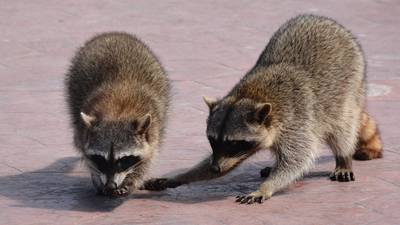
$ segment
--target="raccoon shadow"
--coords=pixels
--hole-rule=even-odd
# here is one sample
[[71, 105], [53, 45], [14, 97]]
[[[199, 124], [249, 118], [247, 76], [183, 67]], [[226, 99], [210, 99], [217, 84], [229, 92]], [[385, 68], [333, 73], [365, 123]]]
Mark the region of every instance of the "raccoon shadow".
[[[272, 161], [265, 161], [257, 163], [245, 163], [241, 165], [233, 171], [223, 177], [214, 180], [199, 182], [181, 186], [173, 189], [169, 189], [158, 192], [154, 192], [146, 191], [146, 193], [135, 193], [130, 198], [149, 199], [161, 201], [185, 203], [189, 204], [221, 200], [234, 197], [240, 194], [244, 194], [249, 193], [257, 189], [262, 181], [266, 178], [260, 178], [260, 171], [263, 167], [272, 165]], [[319, 179], [328, 179], [329, 175], [332, 171], [311, 171], [303, 176], [302, 180]], [[334, 161], [333, 156], [322, 156], [317, 159], [316, 164], [320, 165]], [[168, 177], [185, 171], [188, 169], [179, 169], [163, 175], [162, 177]], [[287, 190], [280, 191], [274, 195], [283, 195], [287, 194]]]
[[22, 207], [41, 208], [59, 210], [94, 212], [110, 212], [123, 203], [124, 200], [119, 198], [110, 198], [102, 196], [96, 196], [92, 187], [90, 178], [87, 176], [73, 176], [69, 174], [80, 160], [78, 157], [65, 157], [57, 161], [42, 169], [30, 172], [23, 172], [19, 174], [0, 177], [0, 195], [10, 199], [16, 200], [16, 204], [9, 207]]
[[[66, 211], [101, 212], [110, 212], [121, 205], [124, 201], [131, 199], [150, 199], [159, 201], [178, 202], [189, 204], [210, 201], [215, 201], [231, 197], [240, 194], [250, 192], [256, 189], [262, 180], [259, 175], [259, 171], [262, 167], [252, 164], [245, 164], [225, 176], [215, 180], [204, 182], [199, 182], [160, 192], [137, 191], [128, 198], [113, 198], [95, 195], [92, 186], [90, 178], [84, 173], [71, 173], [80, 160], [79, 157], [66, 157], [58, 160], [43, 169], [29, 172], [24, 172], [14, 175], [0, 176], [0, 195], [10, 199], [15, 200], [16, 203], [8, 206], [17, 208], [21, 207], [38, 208]], [[324, 178], [330, 173], [323, 171], [308, 173], [303, 179], [309, 179]], [[334, 160], [333, 157], [321, 157], [318, 161], [319, 164]], [[172, 174], [176, 174], [184, 171], [187, 169], [180, 169], [165, 175], [167, 177]], [[260, 163], [260, 165], [271, 165], [270, 161]]]

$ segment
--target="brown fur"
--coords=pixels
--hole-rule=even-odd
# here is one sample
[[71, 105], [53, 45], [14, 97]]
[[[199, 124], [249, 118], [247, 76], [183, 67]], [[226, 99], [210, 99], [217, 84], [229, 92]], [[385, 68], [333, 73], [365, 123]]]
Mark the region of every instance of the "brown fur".
[[353, 156], [354, 159], [361, 160], [369, 160], [377, 158], [382, 158], [383, 156], [382, 152], [383, 152], [382, 144], [379, 130], [375, 121], [365, 112], [363, 112], [361, 118], [361, 126], [360, 126], [358, 143], [357, 145], [355, 154]]

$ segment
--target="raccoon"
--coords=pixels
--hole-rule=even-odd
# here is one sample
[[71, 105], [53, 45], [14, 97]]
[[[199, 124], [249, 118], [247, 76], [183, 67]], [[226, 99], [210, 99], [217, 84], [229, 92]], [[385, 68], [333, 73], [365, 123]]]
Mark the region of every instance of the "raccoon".
[[65, 81], [67, 101], [74, 134], [74, 144], [81, 154], [84, 162], [89, 168], [93, 184], [98, 193], [113, 196], [124, 196], [141, 186], [146, 172], [162, 140], [168, 107], [170, 99], [170, 83], [160, 62], [148, 47], [136, 37], [126, 33], [111, 32], [98, 35], [88, 41], [78, 50], [66, 75]]
[[204, 99], [209, 108], [206, 133], [212, 149], [212, 155], [187, 172], [171, 178], [152, 179], [146, 182], [145, 188], [151, 190], [160, 190], [174, 187], [196, 181], [211, 179], [224, 175], [259, 150], [269, 148], [276, 158], [274, 167], [261, 170], [262, 175], [267, 177], [257, 190], [249, 194], [237, 196], [236, 202], [251, 204], [256, 202], [261, 203], [299, 178], [312, 167], [318, 152], [319, 143], [327, 143], [335, 156], [337, 166], [330, 176], [331, 180], [340, 181], [351, 181], [355, 179], [352, 170], [352, 156], [361, 159], [369, 159], [382, 157], [382, 147], [376, 124], [365, 111], [365, 60], [360, 46], [348, 30], [333, 20], [325, 17], [312, 15], [301, 15], [289, 20], [274, 34], [254, 66], [233, 88], [226, 96], [221, 99], [206, 97]]

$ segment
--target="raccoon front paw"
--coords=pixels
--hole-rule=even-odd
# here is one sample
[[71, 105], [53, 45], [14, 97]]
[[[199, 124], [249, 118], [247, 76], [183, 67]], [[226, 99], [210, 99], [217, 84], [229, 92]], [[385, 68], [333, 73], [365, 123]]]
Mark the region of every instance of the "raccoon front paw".
[[158, 191], [165, 190], [167, 188], [166, 181], [167, 183], [167, 179], [165, 178], [155, 178], [145, 181], [144, 185], [143, 185], [142, 189], [152, 191]]
[[257, 202], [258, 203], [262, 203], [266, 200], [270, 198], [272, 194], [258, 190], [256, 191], [251, 193], [247, 195], [238, 195], [236, 198], [236, 202], [238, 202], [241, 204], [252, 204]]
[[354, 174], [351, 169], [336, 168], [334, 172], [331, 173], [330, 178], [333, 181], [345, 182], [354, 181], [355, 179]]
[[181, 183], [173, 180], [172, 179], [162, 178], [155, 178], [148, 180], [144, 183], [143, 188], [143, 189], [153, 191], [160, 191], [164, 190], [168, 188], [173, 188], [177, 187], [181, 185]]
[[127, 196], [131, 193], [130, 188], [129, 186], [121, 186], [121, 187], [114, 190], [111, 194], [113, 197], [123, 197]]

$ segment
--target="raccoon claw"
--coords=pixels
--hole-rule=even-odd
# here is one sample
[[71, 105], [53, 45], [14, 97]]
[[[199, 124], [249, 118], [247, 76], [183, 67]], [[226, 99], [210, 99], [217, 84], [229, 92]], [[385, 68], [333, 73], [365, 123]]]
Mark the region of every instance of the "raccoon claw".
[[351, 169], [336, 169], [335, 171], [331, 173], [330, 178], [333, 181], [345, 182], [354, 181], [355, 179], [354, 174]]
[[264, 178], [268, 177], [272, 169], [271, 167], [267, 167], [261, 170], [260, 171], [260, 175], [263, 179]]
[[124, 187], [119, 188], [113, 191], [112, 196], [115, 197], [124, 197], [129, 195], [130, 193], [129, 188], [124, 186]]
[[173, 180], [165, 178], [154, 178], [156, 179], [151, 179], [145, 182], [144, 186], [142, 187], [146, 190], [155, 191], [160, 191], [164, 190], [168, 188], [174, 188], [179, 186], [182, 184], [179, 182], [177, 182]]
[[255, 191], [250, 194], [246, 195], [240, 195], [236, 197], [236, 202], [241, 203], [239, 204], [244, 204], [263, 203], [266, 199], [270, 198], [270, 195], [263, 193], [260, 191]]

